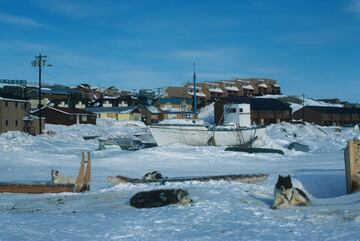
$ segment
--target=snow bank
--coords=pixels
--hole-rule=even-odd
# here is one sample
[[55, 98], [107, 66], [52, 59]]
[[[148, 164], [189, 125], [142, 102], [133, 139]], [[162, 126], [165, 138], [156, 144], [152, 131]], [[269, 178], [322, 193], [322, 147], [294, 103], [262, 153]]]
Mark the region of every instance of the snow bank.
[[147, 129], [146, 125], [142, 122], [138, 121], [119, 121], [107, 119], [97, 119], [97, 125], [84, 124], [80, 124], [68, 126], [58, 125], [53, 125], [47, 124], [45, 128], [56, 132], [55, 139], [66, 140], [82, 140], [84, 136], [98, 136], [102, 138], [117, 137], [122, 136], [126, 136], [137, 133], [145, 132]]
[[198, 114], [198, 118], [203, 120], [210, 124], [215, 124], [214, 113], [214, 103], [210, 103], [212, 104], [205, 106], [206, 107], [200, 109], [200, 113]]

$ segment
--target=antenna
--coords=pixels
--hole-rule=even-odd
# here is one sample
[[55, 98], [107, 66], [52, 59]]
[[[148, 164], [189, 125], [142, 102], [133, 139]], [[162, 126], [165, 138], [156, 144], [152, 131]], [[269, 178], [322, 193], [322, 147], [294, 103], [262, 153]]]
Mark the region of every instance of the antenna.
[[193, 107], [194, 119], [197, 112], [197, 105], [196, 90], [196, 76], [195, 65], [196, 67], [195, 61], [193, 64], [194, 68], [193, 77], [193, 82], [194, 88], [193, 86], [194, 96], [194, 109]]

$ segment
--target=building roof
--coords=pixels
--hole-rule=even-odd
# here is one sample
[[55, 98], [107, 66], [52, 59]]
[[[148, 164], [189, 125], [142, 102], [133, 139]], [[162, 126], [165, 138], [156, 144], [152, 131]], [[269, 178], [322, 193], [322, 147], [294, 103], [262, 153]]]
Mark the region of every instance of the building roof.
[[163, 110], [163, 113], [168, 114], [193, 114], [194, 112], [188, 109], [186, 110], [182, 110], [179, 108], [171, 108], [173, 109]]
[[164, 104], [169, 102], [173, 104], [180, 104], [184, 102], [187, 104], [192, 104], [192, 101], [194, 101], [190, 98], [183, 98], [175, 97], [172, 97], [168, 98], [160, 98], [159, 101], [160, 104]]
[[11, 101], [25, 102], [29, 102], [28, 100], [24, 99], [21, 98], [15, 95], [10, 94], [6, 93], [0, 93], [0, 100]]
[[159, 110], [154, 106], [146, 106], [146, 108], [150, 113], [155, 114], [159, 114]]
[[[314, 110], [318, 112], [325, 113], [336, 113], [343, 114], [348, 113], [346, 114], [351, 114], [355, 113], [356, 114], [360, 114], [360, 108], [350, 108], [325, 106], [306, 106], [303, 108], [307, 109], [311, 109]], [[302, 108], [298, 110], [298, 111], [302, 111]]]
[[[250, 108], [253, 110], [285, 110], [290, 111], [292, 110], [289, 103], [285, 103], [277, 99], [269, 98], [252, 98], [244, 96], [231, 96], [227, 98], [227, 103], [238, 103], [236, 104], [242, 103], [246, 103], [250, 104]], [[226, 102], [226, 98], [223, 98], [225, 101]]]
[[[206, 95], [202, 92], [196, 92], [196, 96], [199, 97], [206, 97]], [[190, 95], [194, 95], [194, 92], [186, 92]]]
[[219, 88], [210, 88], [208, 89], [210, 92], [217, 93], [223, 93], [223, 90]]
[[268, 88], [268, 86], [264, 83], [262, 83], [257, 86], [264, 88]]
[[85, 108], [85, 110], [96, 113], [110, 113], [108, 112], [119, 113], [124, 114], [133, 112], [134, 110], [139, 109], [135, 106], [128, 106], [126, 107], [93, 107]]
[[254, 89], [250, 84], [248, 85], [242, 86], [243, 89], [254, 90]]
[[[43, 109], [48, 108], [65, 114], [70, 115], [94, 115], [94, 113], [89, 111], [87, 111], [83, 109], [74, 108], [60, 107], [47, 106], [42, 108]], [[34, 114], [38, 112], [38, 110], [36, 110], [31, 113]]]
[[70, 91], [62, 89], [48, 89], [42, 88], [41, 91], [42, 93], [47, 94], [65, 95], [70, 95]]

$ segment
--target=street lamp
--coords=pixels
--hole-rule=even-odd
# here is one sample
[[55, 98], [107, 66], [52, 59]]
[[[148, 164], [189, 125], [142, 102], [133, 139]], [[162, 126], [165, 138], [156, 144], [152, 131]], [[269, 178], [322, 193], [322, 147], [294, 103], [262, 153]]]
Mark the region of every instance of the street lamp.
[[39, 119], [39, 134], [43, 133], [42, 132], [41, 117], [42, 119], [41, 110], [41, 88], [42, 88], [41, 83], [41, 79], [42, 67], [52, 67], [52, 65], [51, 64], [47, 64], [47, 59], [46, 61], [47, 56], [45, 55], [41, 55], [40, 52], [38, 56], [35, 56], [35, 58], [31, 63], [33, 67], [38, 68], [39, 76], [39, 88], [38, 101]]

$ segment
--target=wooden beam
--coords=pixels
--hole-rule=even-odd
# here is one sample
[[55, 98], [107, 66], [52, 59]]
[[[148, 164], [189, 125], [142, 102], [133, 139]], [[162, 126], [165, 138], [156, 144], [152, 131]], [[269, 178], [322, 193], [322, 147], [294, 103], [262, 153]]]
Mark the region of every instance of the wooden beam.
[[360, 140], [349, 140], [347, 146], [345, 150], [345, 166], [346, 178], [347, 192], [348, 194], [352, 193], [356, 191], [360, 191], [360, 178], [359, 174], [360, 168]]

